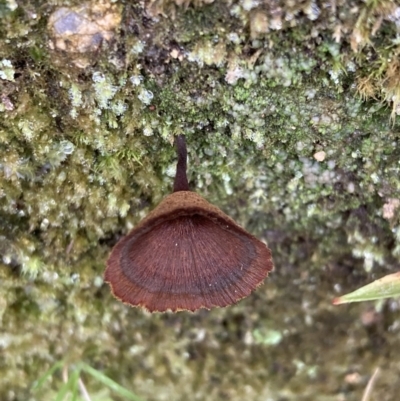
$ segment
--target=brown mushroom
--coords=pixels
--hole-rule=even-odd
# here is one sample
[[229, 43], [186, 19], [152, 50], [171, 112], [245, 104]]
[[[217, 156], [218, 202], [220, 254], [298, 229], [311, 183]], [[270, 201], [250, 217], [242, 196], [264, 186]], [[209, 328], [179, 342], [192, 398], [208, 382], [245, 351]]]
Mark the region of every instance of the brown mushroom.
[[162, 200], [160, 204], [129, 233], [115, 245], [107, 262], [105, 281], [109, 283], [114, 296], [123, 302], [132, 306], [141, 306], [152, 312], [189, 310], [194, 311], [201, 308], [223, 307], [234, 303], [247, 296], [261, 284], [273, 267], [271, 252], [267, 246], [238, 225], [218, 208], [208, 202], [198, 194], [189, 190], [186, 172], [186, 163], [187, 157], [185, 137], [181, 135], [176, 138], [178, 161], [173, 193]]

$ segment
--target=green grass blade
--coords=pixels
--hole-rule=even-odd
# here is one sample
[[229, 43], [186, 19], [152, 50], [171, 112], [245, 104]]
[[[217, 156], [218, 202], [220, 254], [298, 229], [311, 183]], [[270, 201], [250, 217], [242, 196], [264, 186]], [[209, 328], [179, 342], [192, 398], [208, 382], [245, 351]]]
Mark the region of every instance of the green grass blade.
[[333, 304], [336, 305], [353, 302], [358, 302], [383, 299], [393, 297], [400, 297], [400, 271], [383, 277], [346, 295], [333, 299]]
[[63, 401], [65, 397], [68, 392], [74, 393], [74, 386], [77, 387], [77, 383], [80, 373], [80, 369], [78, 368], [73, 371], [68, 380], [66, 383], [64, 383], [58, 392], [56, 397], [54, 401]]
[[130, 391], [120, 385], [99, 371], [93, 368], [86, 364], [82, 363], [82, 370], [89, 374], [94, 378], [100, 382], [107, 386], [113, 391], [125, 399], [132, 401], [143, 401], [142, 399]]
[[40, 389], [49, 377], [53, 375], [55, 371], [61, 368], [64, 364], [64, 360], [63, 360], [56, 362], [43, 376], [33, 383], [32, 390], [36, 390]]
[[68, 382], [66, 383], [64, 383], [56, 395], [56, 397], [54, 401], [63, 401], [66, 395], [69, 390], [70, 383]]
[[76, 401], [79, 399], [77, 398], [79, 385], [78, 383], [80, 376], [80, 369], [76, 369], [72, 372], [70, 380], [71, 382], [72, 394], [71, 401]]

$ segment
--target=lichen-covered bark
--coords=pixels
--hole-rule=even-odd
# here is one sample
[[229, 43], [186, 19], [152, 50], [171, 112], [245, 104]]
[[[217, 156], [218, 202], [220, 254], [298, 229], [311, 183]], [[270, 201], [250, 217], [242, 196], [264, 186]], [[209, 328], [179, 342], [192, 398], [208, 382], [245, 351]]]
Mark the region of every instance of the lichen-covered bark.
[[[217, 1], [153, 1], [148, 4], [93, 2], [61, 5], [59, 1], [16, 3], [10, 0], [0, 5], [0, 399], [5, 400], [52, 400], [61, 382], [58, 372], [40, 392], [30, 393], [30, 385], [56, 361], [68, 357], [68, 364], [83, 360], [147, 400], [359, 400], [374, 367], [382, 367], [373, 395], [383, 401], [393, 400], [400, 389], [398, 357], [400, 322], [398, 301], [343, 307], [331, 307], [331, 298], [399, 268], [400, 244], [400, 159], [398, 115], [400, 87], [398, 70], [400, 10], [392, 1]], [[102, 279], [105, 261], [113, 244], [171, 191], [175, 160], [173, 136], [185, 133], [189, 152], [189, 175], [191, 186], [257, 236], [269, 243], [277, 269], [251, 297], [230, 308], [188, 313], [153, 315], [127, 307], [112, 298]], [[103, 394], [100, 385], [84, 376], [89, 392]]]

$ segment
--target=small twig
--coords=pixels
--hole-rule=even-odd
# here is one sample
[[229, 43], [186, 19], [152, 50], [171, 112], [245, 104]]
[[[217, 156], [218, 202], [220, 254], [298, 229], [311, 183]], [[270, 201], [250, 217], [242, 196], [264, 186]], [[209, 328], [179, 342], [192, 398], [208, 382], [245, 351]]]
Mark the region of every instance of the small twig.
[[68, 365], [64, 365], [62, 370], [62, 374], [63, 382], [66, 383], [68, 382], [68, 367], [69, 369]]
[[66, 249], [66, 254], [68, 255], [72, 249], [72, 248], [74, 244], [74, 239], [72, 239], [68, 245]]
[[363, 396], [361, 401], [369, 401], [375, 382], [380, 372], [380, 368], [378, 367], [377, 367], [374, 372], [372, 376], [370, 378], [366, 387], [364, 391]]
[[79, 378], [78, 382], [80, 390], [82, 396], [85, 401], [91, 401], [91, 399], [81, 378]]

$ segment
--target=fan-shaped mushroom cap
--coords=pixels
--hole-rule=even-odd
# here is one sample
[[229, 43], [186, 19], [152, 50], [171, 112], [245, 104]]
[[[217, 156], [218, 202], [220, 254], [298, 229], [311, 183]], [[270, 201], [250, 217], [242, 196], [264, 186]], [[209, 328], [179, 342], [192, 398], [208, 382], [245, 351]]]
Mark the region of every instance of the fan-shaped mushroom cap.
[[264, 279], [273, 268], [271, 253], [266, 245], [247, 232], [219, 209], [194, 192], [186, 191], [178, 191], [168, 196], [126, 236], [116, 244], [107, 262], [105, 281], [110, 284], [114, 295], [123, 302], [133, 306], [142, 306], [150, 311], [183, 310], [193, 311], [202, 308], [223, 307], [234, 303], [250, 294]]

